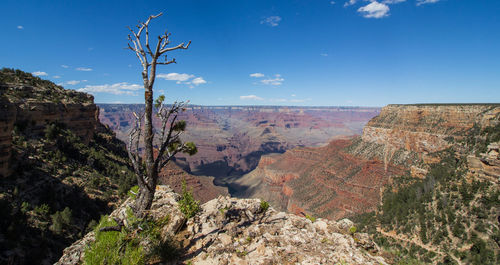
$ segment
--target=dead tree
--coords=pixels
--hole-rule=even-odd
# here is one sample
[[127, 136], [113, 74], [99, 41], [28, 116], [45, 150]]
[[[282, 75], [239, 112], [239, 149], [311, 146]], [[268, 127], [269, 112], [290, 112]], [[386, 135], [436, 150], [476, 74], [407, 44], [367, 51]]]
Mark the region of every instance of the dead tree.
[[[177, 153], [182, 152], [192, 155], [197, 152], [194, 144], [190, 142], [183, 143], [179, 137], [185, 129], [186, 125], [185, 121], [177, 121], [178, 114], [185, 110], [186, 102], [176, 102], [169, 107], [163, 106], [164, 96], [160, 96], [156, 101], [157, 116], [161, 121], [161, 129], [158, 136], [156, 157], [154, 148], [155, 138], [152, 121], [153, 107], [153, 87], [156, 75], [156, 69], [158, 65], [165, 65], [176, 63], [175, 58], [170, 60], [166, 57], [168, 52], [180, 49], [188, 49], [191, 41], [186, 44], [182, 43], [176, 46], [169, 47], [169, 39], [170, 33], [166, 32], [162, 35], [158, 36], [156, 42], [156, 46], [153, 51], [150, 46], [149, 31], [148, 27], [151, 20], [163, 15], [161, 14], [149, 16], [146, 22], [139, 22], [136, 31], [129, 27], [131, 32], [128, 36], [129, 43], [127, 49], [134, 51], [143, 68], [142, 76], [145, 92], [145, 112], [141, 116], [134, 113], [136, 118], [135, 125], [129, 135], [128, 154], [136, 174], [139, 191], [135, 202], [134, 211], [136, 215], [140, 216], [151, 207], [158, 179], [158, 174], [161, 170]], [[139, 144], [142, 135], [144, 146], [144, 161], [139, 155]]]

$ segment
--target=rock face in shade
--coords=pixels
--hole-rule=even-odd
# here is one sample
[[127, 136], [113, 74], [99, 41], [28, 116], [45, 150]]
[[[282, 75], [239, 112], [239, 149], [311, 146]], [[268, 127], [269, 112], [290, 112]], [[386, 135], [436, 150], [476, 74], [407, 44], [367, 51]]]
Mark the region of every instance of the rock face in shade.
[[51, 123], [60, 123], [70, 129], [86, 143], [92, 138], [99, 123], [99, 112], [97, 107], [93, 102], [93, 97], [87, 94], [65, 89], [48, 81], [37, 78], [25, 73], [20, 74], [25, 78], [7, 70], [1, 70], [0, 76], [0, 175], [7, 176], [9, 172], [9, 164], [11, 143], [13, 129], [22, 130], [24, 134], [33, 137], [43, 137], [46, 126]]
[[9, 175], [9, 162], [11, 155], [12, 131], [16, 115], [16, 107], [5, 99], [3, 99], [0, 94], [0, 178]]
[[[283, 154], [270, 154], [262, 157], [257, 168], [236, 181], [242, 188], [238, 196], [267, 199], [276, 208], [303, 215], [307, 214], [336, 220], [353, 214], [375, 210], [380, 200], [382, 190], [385, 184], [390, 184], [393, 178], [409, 173], [415, 178], [424, 178], [428, 172], [428, 164], [440, 161], [432, 152], [444, 150], [458, 141], [471, 137], [476, 137], [480, 130], [489, 126], [495, 126], [500, 120], [500, 104], [472, 104], [470, 105], [390, 105], [382, 109], [380, 115], [370, 120], [363, 130], [363, 136], [333, 141], [327, 146], [312, 148], [300, 147], [289, 150]], [[493, 181], [499, 177], [498, 162], [498, 144], [494, 143], [489, 146], [486, 152], [478, 157], [473, 155], [468, 157], [469, 167], [480, 175]]]
[[[353, 223], [347, 219], [337, 222], [321, 219], [313, 221], [291, 214], [276, 211], [271, 207], [266, 210], [262, 210], [260, 200], [250, 199], [239, 199], [220, 196], [202, 205], [201, 210], [197, 215], [187, 221], [186, 225], [182, 226], [186, 220], [178, 209], [179, 196], [166, 186], [158, 186], [152, 206], [151, 215], [155, 220], [161, 220], [165, 215], [170, 215], [170, 222], [160, 229], [163, 235], [175, 235], [175, 239], [182, 240], [183, 255], [177, 261], [167, 264], [296, 264], [335, 264], [339, 263], [354, 264], [387, 264], [383, 258], [379, 256], [379, 249], [365, 233], [348, 234]], [[82, 264], [85, 247], [95, 240], [95, 235], [93, 231], [83, 238], [64, 250], [64, 254], [56, 264]], [[119, 219], [126, 219], [126, 207], [132, 203], [130, 199], [110, 215]]]

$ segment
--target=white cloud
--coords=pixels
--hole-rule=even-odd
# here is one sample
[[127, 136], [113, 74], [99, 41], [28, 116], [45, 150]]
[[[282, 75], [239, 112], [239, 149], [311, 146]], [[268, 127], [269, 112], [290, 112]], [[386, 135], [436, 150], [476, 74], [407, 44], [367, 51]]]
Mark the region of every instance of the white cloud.
[[356, 4], [357, 2], [357, 0], [350, 0], [347, 2], [345, 2], [344, 7], [345, 7]]
[[45, 76], [49, 75], [45, 72], [41, 71], [36, 71], [31, 73], [34, 75], [37, 76]]
[[94, 69], [90, 68], [83, 67], [79, 67], [74, 70], [81, 71], [91, 71]]
[[53, 78], [58, 79], [62, 77], [58, 75], [54, 75], [56, 76], [53, 76]]
[[435, 3], [439, 2], [441, 0], [417, 0], [417, 4], [415, 5], [419, 6], [424, 4], [428, 4]]
[[197, 85], [208, 83], [201, 77], [198, 77], [194, 78], [191, 82], [192, 84]]
[[18, 25], [17, 28], [18, 29], [22, 30], [23, 29], [25, 28], [21, 25]]
[[330, 4], [333, 5], [337, 2], [334, 1], [330, 1]]
[[259, 78], [264, 77], [264, 74], [260, 73], [254, 73], [250, 74], [250, 78], [251, 77]]
[[66, 84], [71, 85], [75, 85], [81, 82], [76, 80], [70, 80], [72, 81], [67, 81]]
[[182, 82], [184, 82], [194, 77], [194, 75], [183, 73], [182, 74], [176, 73], [169, 73], [167, 74], [158, 74], [157, 76], [158, 78], [162, 78], [166, 80], [175, 81], [179, 84]]
[[266, 24], [272, 27], [278, 26], [280, 21], [282, 20], [282, 18], [278, 16], [271, 16], [264, 19], [259, 23], [262, 24]]
[[363, 13], [364, 18], [382, 18], [388, 16], [388, 14], [390, 10], [388, 6], [382, 3], [376, 2], [378, 1], [374, 1], [369, 4], [365, 6], [361, 7], [357, 10], [358, 12]]
[[61, 65], [62, 68], [69, 68], [69, 66], [65, 65]]
[[290, 95], [293, 97], [296, 97], [296, 95], [294, 94]]
[[255, 95], [248, 95], [246, 96], [240, 96], [240, 99], [243, 100], [262, 100], [264, 99]]
[[98, 85], [87, 85], [84, 87], [77, 89], [77, 91], [91, 93], [107, 93], [116, 95], [120, 95], [124, 94], [129, 95], [134, 95], [134, 92], [143, 88], [143, 86], [136, 84], [130, 84], [126, 82], [121, 82], [121, 83]]
[[327, 57], [329, 55], [326, 53], [321, 53], [320, 55], [324, 57]]
[[280, 76], [282, 75], [276, 74], [274, 78], [269, 78], [261, 80], [259, 81], [262, 83], [268, 85], [281, 85], [283, 82], [284, 80], [285, 79]]
[[386, 4], [395, 4], [404, 2], [407, 0], [384, 0], [383, 3]]
[[201, 77], [196, 77], [196, 76], [192, 74], [182, 73], [168, 73], [166, 74], [158, 74], [157, 77], [160, 78], [171, 81], [176, 81], [176, 84], [185, 84], [189, 85], [190, 88], [193, 88], [192, 84], [197, 86], [208, 82]]

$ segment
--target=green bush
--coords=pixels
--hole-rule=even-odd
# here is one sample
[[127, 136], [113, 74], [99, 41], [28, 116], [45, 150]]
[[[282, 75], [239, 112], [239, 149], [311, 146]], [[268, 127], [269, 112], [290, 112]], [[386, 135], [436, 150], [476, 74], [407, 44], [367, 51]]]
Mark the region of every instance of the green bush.
[[181, 199], [178, 203], [181, 211], [188, 219], [194, 216], [195, 214], [201, 210], [201, 209], [199, 201], [195, 200], [191, 191], [188, 191], [186, 186], [186, 182], [187, 181], [183, 180], [182, 185], [182, 192]]
[[306, 214], [305, 218], [309, 219], [311, 222], [315, 222], [316, 220], [316, 218], [307, 214]]
[[96, 240], [86, 249], [85, 253], [84, 264], [145, 264], [145, 256], [143, 247], [139, 245], [139, 240], [128, 237], [128, 233], [123, 229], [119, 233], [118, 231], [100, 232], [99, 229], [104, 227], [117, 225], [115, 221], [110, 219], [106, 216], [103, 216], [95, 230], [96, 234]]
[[128, 192], [129, 197], [133, 199], [136, 199], [139, 189], [140, 188], [136, 185], [132, 187]]
[[260, 203], [260, 210], [261, 212], [265, 212], [267, 211], [269, 207], [269, 203], [267, 201], [263, 200], [261, 200]]
[[[95, 229], [96, 239], [85, 251], [85, 255], [84, 264], [145, 264], [156, 263], [159, 261], [166, 262], [174, 260], [179, 256], [180, 250], [180, 245], [170, 237], [162, 238], [161, 233], [162, 228], [169, 223], [170, 217], [166, 216], [162, 219], [155, 221], [149, 218], [142, 219], [135, 217], [131, 209], [127, 209], [127, 215], [128, 227], [123, 227], [121, 231], [114, 231], [100, 232], [99, 228], [117, 225], [115, 221], [106, 216], [102, 216], [99, 224]], [[150, 242], [149, 246], [145, 248], [141, 242]]]
[[50, 207], [46, 204], [42, 204], [42, 205], [35, 207], [34, 212], [35, 210], [35, 213], [42, 216], [43, 217], [47, 217], [50, 210]]
[[71, 225], [72, 219], [72, 210], [67, 207], [62, 211], [58, 211], [52, 215], [51, 216], [52, 224], [49, 228], [57, 234], [60, 234], [63, 230], [65, 228]]
[[31, 207], [29, 203], [27, 202], [23, 202], [21, 205], [21, 212], [24, 213], [28, 212], [29, 211]]

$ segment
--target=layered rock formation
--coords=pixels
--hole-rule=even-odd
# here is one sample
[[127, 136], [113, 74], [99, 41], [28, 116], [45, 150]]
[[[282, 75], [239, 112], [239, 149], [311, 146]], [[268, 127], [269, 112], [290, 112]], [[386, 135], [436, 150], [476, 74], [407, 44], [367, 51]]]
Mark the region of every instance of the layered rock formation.
[[[335, 264], [339, 263], [354, 264], [386, 264], [384, 258], [377, 256], [378, 248], [365, 233], [348, 233], [353, 224], [348, 219], [337, 222], [320, 219], [313, 222], [308, 219], [294, 215], [276, 211], [272, 208], [262, 208], [260, 200], [246, 199], [237, 199], [221, 196], [202, 205], [201, 211], [186, 223], [185, 229], [181, 230], [185, 221], [183, 215], [179, 212], [177, 203], [179, 196], [166, 186], [158, 186], [150, 215], [154, 219], [162, 220], [166, 216], [170, 216], [168, 223], [160, 228], [164, 237], [173, 236], [175, 240], [181, 240], [182, 255], [174, 262], [180, 264], [288, 264], [292, 263], [307, 264]], [[64, 251], [64, 254], [56, 264], [78, 264], [83, 261], [86, 247], [95, 240], [95, 233], [91, 232]], [[110, 216], [123, 220], [127, 219], [126, 207], [133, 202], [129, 199], [119, 208], [114, 211]], [[141, 242], [141, 245], [147, 246], [148, 242]]]
[[363, 141], [386, 145], [398, 149], [403, 149], [414, 152], [425, 154], [442, 150], [450, 146], [454, 141], [463, 139], [475, 125], [481, 128], [492, 125], [491, 118], [497, 116], [500, 112], [499, 106], [494, 104], [445, 104], [427, 105], [423, 104], [421, 105], [389, 105], [383, 108], [380, 115], [370, 120], [364, 128], [362, 137]]
[[402, 174], [403, 168], [392, 165], [385, 168], [382, 161], [374, 159], [367, 159], [354, 156], [345, 150], [352, 143], [352, 139], [334, 140], [328, 146], [317, 148], [295, 148], [281, 155], [275, 154], [263, 156], [259, 165], [256, 169], [239, 180], [238, 184], [246, 188], [238, 195], [243, 197], [262, 198], [268, 200], [277, 208], [301, 215], [317, 216], [334, 220], [356, 213], [374, 210], [378, 203], [382, 187], [389, 182], [389, 178]]
[[183, 170], [173, 163], [168, 163], [166, 167], [162, 169], [159, 175], [159, 183], [165, 185], [169, 185], [176, 193], [181, 194], [182, 192], [182, 183], [185, 181], [188, 191], [192, 192], [194, 198], [202, 203], [204, 203], [217, 197], [221, 195], [229, 195], [227, 188], [213, 185], [214, 178], [209, 176], [196, 176], [188, 173]]
[[[257, 168], [236, 182], [242, 188], [238, 196], [266, 199], [279, 209], [301, 214], [306, 214], [335, 219], [354, 214], [375, 210], [380, 200], [383, 186], [392, 182], [393, 178], [408, 174], [416, 178], [425, 178], [429, 171], [429, 164], [439, 162], [436, 152], [441, 151], [457, 143], [480, 137], [479, 130], [499, 124], [500, 106], [493, 104], [472, 104], [470, 105], [391, 105], [384, 107], [379, 115], [368, 122], [360, 138], [356, 138], [332, 141], [328, 146], [316, 148], [295, 148], [281, 155], [277, 154], [263, 156]], [[498, 168], [494, 161], [498, 156], [497, 146], [492, 143], [486, 153], [477, 159], [473, 154], [469, 158], [469, 162], [474, 170], [479, 171], [493, 179], [498, 176]]]

